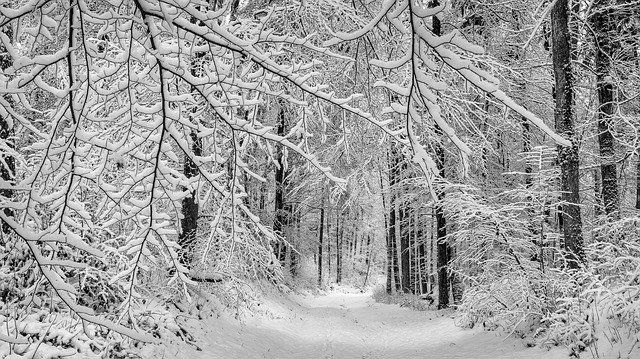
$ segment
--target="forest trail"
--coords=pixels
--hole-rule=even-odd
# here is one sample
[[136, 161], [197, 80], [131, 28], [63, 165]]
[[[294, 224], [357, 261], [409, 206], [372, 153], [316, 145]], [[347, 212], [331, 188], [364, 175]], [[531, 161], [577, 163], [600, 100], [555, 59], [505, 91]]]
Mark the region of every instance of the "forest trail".
[[549, 351], [537, 348], [526, 348], [521, 341], [493, 333], [462, 329], [456, 326], [449, 311], [420, 312], [394, 305], [375, 303], [370, 293], [360, 293], [355, 290], [332, 291], [326, 295], [300, 297], [293, 301], [268, 302], [264, 304], [271, 315], [262, 315], [247, 319], [241, 324], [232, 319], [212, 318], [196, 332], [201, 351], [183, 345], [179, 347], [166, 346], [162, 353], [154, 353], [165, 357], [241, 359], [265, 358], [274, 359], [323, 359], [328, 358], [343, 359], [409, 359], [413, 358], [430, 359], [515, 359], [566, 358], [567, 354], [560, 348]]

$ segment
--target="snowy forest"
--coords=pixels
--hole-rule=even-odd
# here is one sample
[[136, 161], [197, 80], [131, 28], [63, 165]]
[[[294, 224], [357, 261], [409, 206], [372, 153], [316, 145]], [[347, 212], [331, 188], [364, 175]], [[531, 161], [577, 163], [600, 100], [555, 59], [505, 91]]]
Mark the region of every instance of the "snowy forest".
[[0, 358], [506, 358], [640, 358], [640, 2], [629, 0], [0, 0]]

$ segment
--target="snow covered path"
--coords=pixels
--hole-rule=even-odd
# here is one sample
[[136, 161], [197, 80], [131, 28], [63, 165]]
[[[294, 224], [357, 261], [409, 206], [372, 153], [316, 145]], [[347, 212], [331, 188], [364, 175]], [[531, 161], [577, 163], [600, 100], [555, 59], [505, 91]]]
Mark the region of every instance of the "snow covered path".
[[299, 298], [297, 302], [287, 301], [266, 304], [272, 315], [249, 318], [242, 325], [235, 321], [221, 318], [207, 320], [204, 328], [193, 328], [192, 333], [199, 332], [198, 341], [202, 351], [197, 351], [190, 347], [172, 348], [170, 344], [160, 353], [155, 355], [166, 357], [240, 359], [266, 358], [281, 359], [349, 358], [360, 359], [408, 359], [413, 358], [454, 359], [515, 359], [566, 358], [564, 351], [557, 349], [550, 351], [524, 347], [521, 341], [476, 330], [466, 330], [456, 327], [448, 312], [420, 312], [392, 305], [374, 303], [370, 293], [335, 292], [324, 296]]

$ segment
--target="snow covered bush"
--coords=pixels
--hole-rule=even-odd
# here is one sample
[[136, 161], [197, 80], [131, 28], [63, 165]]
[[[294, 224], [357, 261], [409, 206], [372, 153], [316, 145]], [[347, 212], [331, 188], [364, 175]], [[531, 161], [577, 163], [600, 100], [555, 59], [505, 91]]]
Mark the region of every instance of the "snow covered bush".
[[[456, 220], [457, 225], [449, 240], [455, 241], [457, 250], [453, 271], [463, 280], [465, 291], [460, 306], [459, 323], [466, 326], [481, 324], [488, 329], [502, 329], [520, 336], [530, 336], [541, 343], [567, 346], [575, 356], [586, 350], [596, 355], [611, 351], [632, 352], [638, 340], [637, 329], [640, 324], [640, 234], [639, 230], [640, 218], [631, 216], [615, 221], [605, 221], [594, 228], [591, 234], [592, 239], [585, 248], [586, 262], [578, 270], [568, 270], [553, 225], [547, 218], [551, 213], [543, 208], [553, 208], [557, 205], [555, 192], [551, 190], [553, 183], [533, 180], [529, 188], [504, 193], [503, 200], [489, 200], [476, 194], [471, 187], [450, 186], [445, 208], [449, 208], [449, 215]], [[540, 203], [536, 210], [525, 204]]]
[[603, 223], [595, 228], [593, 234], [594, 239], [586, 248], [587, 264], [572, 277], [573, 281], [569, 282], [573, 288], [572, 292], [557, 299], [559, 304], [555, 312], [549, 314], [544, 321], [549, 328], [546, 333], [547, 340], [556, 343], [561, 343], [571, 348], [574, 353], [587, 349], [596, 353], [619, 352], [632, 353], [639, 340], [637, 329], [640, 325], [640, 234], [639, 230], [640, 217], [631, 216], [616, 221]]

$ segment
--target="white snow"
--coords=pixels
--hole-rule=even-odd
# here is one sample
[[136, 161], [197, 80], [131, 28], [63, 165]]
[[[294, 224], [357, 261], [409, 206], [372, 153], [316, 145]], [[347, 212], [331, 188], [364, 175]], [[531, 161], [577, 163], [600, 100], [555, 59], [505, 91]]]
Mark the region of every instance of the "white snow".
[[520, 340], [508, 338], [503, 334], [463, 329], [455, 325], [452, 311], [416, 311], [394, 305], [375, 303], [370, 294], [342, 288], [321, 296], [304, 296], [291, 299], [271, 299], [262, 302], [263, 314], [239, 321], [232, 318], [216, 317], [189, 320], [182, 326], [195, 337], [196, 345], [188, 344], [177, 338], [173, 341], [167, 340], [160, 346], [149, 346], [143, 349], [143, 357], [230, 359], [274, 358], [278, 359], [335, 358], [400, 359], [423, 358], [446, 359], [499, 359], [516, 358], [520, 359], [567, 358], [566, 350], [558, 348], [548, 351], [538, 348], [526, 348]]

